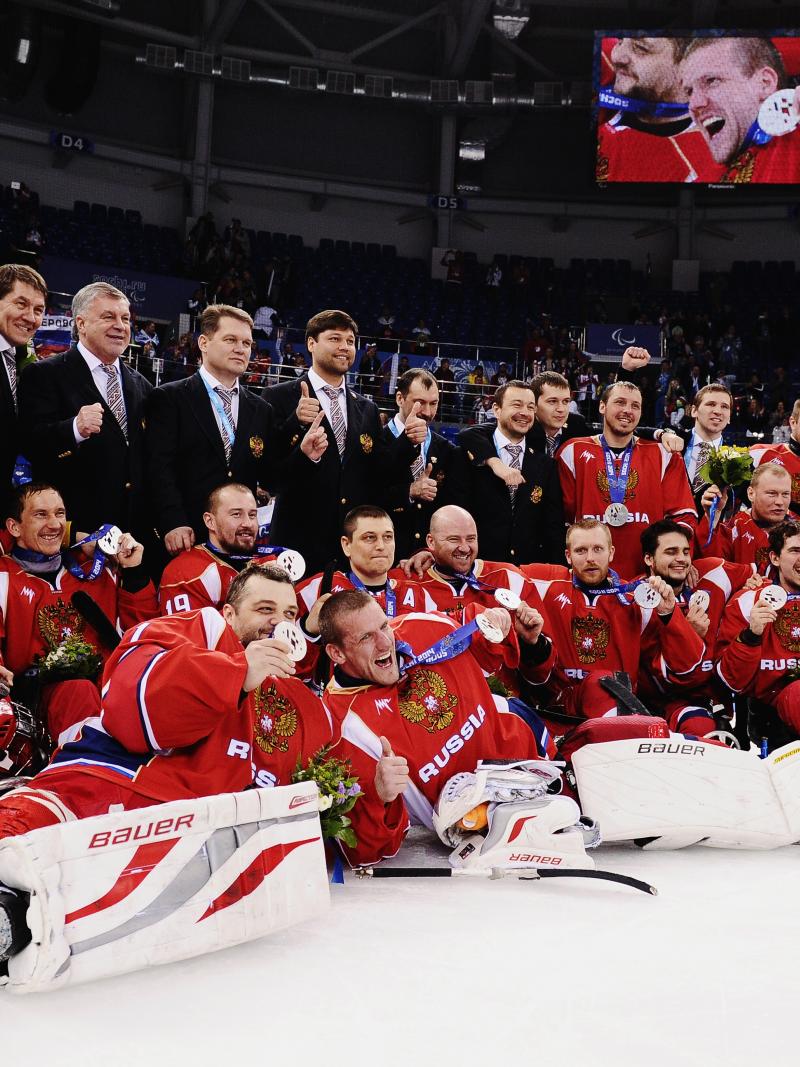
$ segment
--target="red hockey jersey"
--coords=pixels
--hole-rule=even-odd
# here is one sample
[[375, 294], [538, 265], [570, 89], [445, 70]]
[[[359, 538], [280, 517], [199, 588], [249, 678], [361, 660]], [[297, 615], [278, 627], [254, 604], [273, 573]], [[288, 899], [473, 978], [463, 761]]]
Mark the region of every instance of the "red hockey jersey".
[[[85, 621], [71, 603], [72, 594], [79, 590], [87, 593], [120, 632], [158, 614], [155, 590], [150, 581], [142, 590], [132, 593], [122, 587], [114, 570], [106, 566], [95, 581], [88, 582], [75, 578], [65, 567], [59, 571], [54, 587], [49, 581], [28, 572], [11, 556], [0, 557], [0, 651], [3, 664], [16, 673], [29, 668], [37, 658], [56, 648], [67, 635], [78, 632], [106, 660], [110, 654], [91, 625]], [[92, 563], [88, 561], [81, 566], [87, 572]]]
[[[406, 679], [391, 687], [368, 685], [342, 688], [332, 679], [323, 697], [341, 734], [332, 754], [349, 759], [364, 791], [351, 815], [359, 846], [347, 852], [352, 864], [372, 863], [397, 852], [411, 821], [431, 828], [433, 807], [445, 782], [457, 772], [473, 771], [481, 758], [538, 758], [535, 738], [523, 720], [512, 714], [498, 711], [480, 668], [470, 649], [445, 662], [412, 668]], [[456, 625], [441, 616], [412, 614], [396, 618], [391, 625], [396, 638], [418, 653], [453, 631]], [[381, 735], [390, 741], [394, 754], [407, 758], [411, 780], [404, 794], [386, 806], [375, 792], [374, 777], [381, 751]], [[474, 635], [473, 647], [484, 641], [480, 634]]]
[[[652, 133], [627, 124], [623, 113], [617, 113], [613, 118], [598, 128], [597, 181], [660, 182], [717, 182], [724, 171], [723, 166], [715, 163], [703, 134], [694, 124], [669, 136], [659, 132]], [[672, 123], [669, 128], [675, 128], [680, 124]]]
[[[204, 545], [198, 545], [180, 553], [169, 562], [163, 573], [159, 588], [159, 604], [162, 614], [173, 614], [179, 611], [197, 610], [203, 607], [219, 607], [225, 600], [229, 587], [239, 571]], [[272, 555], [252, 557], [255, 563], [272, 562], [276, 557]]]
[[735, 692], [750, 695], [763, 702], [773, 704], [777, 696], [793, 678], [791, 672], [796, 672], [800, 664], [800, 599], [790, 599], [778, 613], [776, 621], [766, 626], [760, 641], [754, 645], [744, 643], [737, 638], [749, 626], [749, 619], [758, 591], [746, 590], [736, 595], [729, 604], [724, 614], [718, 642], [717, 673], [724, 684]]
[[[624, 503], [629, 513], [627, 522], [621, 527], [609, 527], [615, 549], [613, 568], [624, 578], [631, 578], [644, 569], [639, 536], [648, 525], [663, 518], [670, 518], [684, 525], [692, 532], [698, 522], [682, 456], [676, 453], [671, 454], [659, 444], [634, 438], [634, 442]], [[611, 499], [603, 451], [598, 436], [570, 439], [557, 453], [564, 505], [564, 513], [567, 523], [584, 518], [602, 519]]]
[[757, 572], [763, 575], [767, 573], [769, 566], [769, 529], [760, 525], [753, 518], [750, 510], [740, 510], [729, 520], [717, 524], [710, 542], [706, 545], [708, 538], [708, 517], [704, 516], [697, 527], [696, 540], [700, 555], [720, 557], [730, 562], [752, 565]]
[[303, 766], [322, 748], [331, 743], [333, 736], [331, 715], [317, 696], [298, 679], [267, 678], [251, 695], [254, 739], [253, 749], [254, 781], [258, 787], [267, 787], [288, 785], [299, 760]]

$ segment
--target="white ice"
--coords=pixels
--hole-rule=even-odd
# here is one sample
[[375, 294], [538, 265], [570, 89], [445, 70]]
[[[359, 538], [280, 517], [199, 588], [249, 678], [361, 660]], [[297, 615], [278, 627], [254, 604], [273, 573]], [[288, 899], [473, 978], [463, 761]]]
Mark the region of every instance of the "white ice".
[[[793, 1012], [800, 1011], [799, 934], [800, 851], [796, 845], [766, 853], [695, 848], [674, 852], [642, 852], [631, 846], [602, 846], [595, 856], [599, 868], [631, 874], [657, 886], [657, 898], [618, 886], [568, 880], [544, 882], [395, 879], [333, 886], [329, 917], [223, 952], [106, 981], [31, 996], [0, 995], [0, 1063], [62, 1067], [183, 1067], [319, 1064], [323, 1067], [450, 1064], [646, 1067], [793, 1066], [800, 1062]], [[398, 859], [413, 864], [419, 859], [419, 845], [410, 843]]]

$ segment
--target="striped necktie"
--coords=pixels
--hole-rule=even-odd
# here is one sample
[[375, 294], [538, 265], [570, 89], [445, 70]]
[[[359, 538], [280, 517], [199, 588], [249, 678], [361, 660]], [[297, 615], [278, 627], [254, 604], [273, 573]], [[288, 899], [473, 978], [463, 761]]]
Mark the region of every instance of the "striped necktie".
[[[521, 462], [520, 457], [523, 450], [523, 446], [519, 444], [505, 445], [507, 451], [511, 457], [508, 465], [512, 468], [517, 470], [521, 470]], [[512, 505], [514, 504], [518, 486], [509, 486], [509, 491], [511, 499]]]
[[7, 349], [2, 352], [10, 385], [14, 410], [17, 411], [17, 377], [16, 354], [15, 350], [13, 349]]
[[217, 386], [213, 389], [220, 397], [223, 405], [223, 409], [227, 420], [227, 425], [225, 420], [220, 420], [220, 430], [225, 453], [226, 463], [229, 463], [234, 443], [230, 436], [228, 425], [234, 426], [232, 403], [233, 396], [238, 392], [236, 388], [230, 390], [226, 389], [221, 386]]
[[120, 427], [126, 440], [128, 439], [127, 418], [117, 369], [116, 365], [103, 365], [102, 369], [107, 374], [106, 397], [107, 404]]
[[695, 495], [705, 483], [700, 471], [708, 459], [712, 447], [707, 441], [699, 441], [696, 447], [695, 463], [694, 472], [692, 480], [692, 491]]
[[331, 424], [340, 457], [344, 454], [347, 430], [340, 400], [340, 394], [339, 390], [329, 386], [323, 386], [322, 390], [330, 400], [331, 414]]

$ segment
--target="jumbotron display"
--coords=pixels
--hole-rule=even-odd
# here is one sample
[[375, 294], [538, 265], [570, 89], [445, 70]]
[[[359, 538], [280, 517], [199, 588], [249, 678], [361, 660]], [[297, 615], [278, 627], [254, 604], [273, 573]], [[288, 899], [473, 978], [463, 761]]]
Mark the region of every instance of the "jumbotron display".
[[800, 46], [800, 37], [786, 31], [777, 36], [747, 36], [740, 33], [703, 31], [690, 36], [596, 35], [595, 80], [597, 112], [597, 182], [660, 182], [722, 184], [797, 184], [800, 180]]

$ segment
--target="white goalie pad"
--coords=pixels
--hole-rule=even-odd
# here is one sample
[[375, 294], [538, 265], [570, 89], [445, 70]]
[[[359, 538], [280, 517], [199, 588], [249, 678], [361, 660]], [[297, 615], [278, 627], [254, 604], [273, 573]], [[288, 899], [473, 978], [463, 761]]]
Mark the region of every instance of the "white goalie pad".
[[694, 843], [720, 848], [771, 849], [800, 840], [800, 744], [787, 745], [763, 761], [756, 754], [675, 736], [663, 739], [637, 738], [587, 745], [575, 752], [572, 758], [582, 810], [599, 824], [605, 842], [655, 838], [648, 848], [680, 848]]
[[8, 977], [0, 982], [17, 992], [36, 991], [122, 973], [206, 953], [260, 937], [323, 913], [329, 905], [329, 891], [318, 811], [318, 792], [313, 782], [177, 802], [71, 822], [0, 841], [0, 883], [32, 893], [27, 919], [33, 942], [8, 962]]
[[561, 770], [558, 764], [542, 760], [522, 760], [514, 762], [502, 763], [479, 762], [475, 772], [462, 772], [451, 777], [442, 789], [433, 814], [433, 826], [442, 841], [452, 848], [458, 846], [469, 834], [457, 826], [464, 816], [483, 803], [505, 803], [514, 801], [535, 799], [560, 790]]
[[488, 811], [488, 829], [486, 835], [474, 834], [467, 836], [450, 855], [450, 864], [456, 868], [480, 869], [571, 868], [594, 869], [594, 861], [587, 855], [586, 848], [599, 845], [599, 835], [594, 824], [581, 821], [579, 808], [572, 799], [564, 796], [543, 796], [537, 799], [508, 803], [490, 804]]

